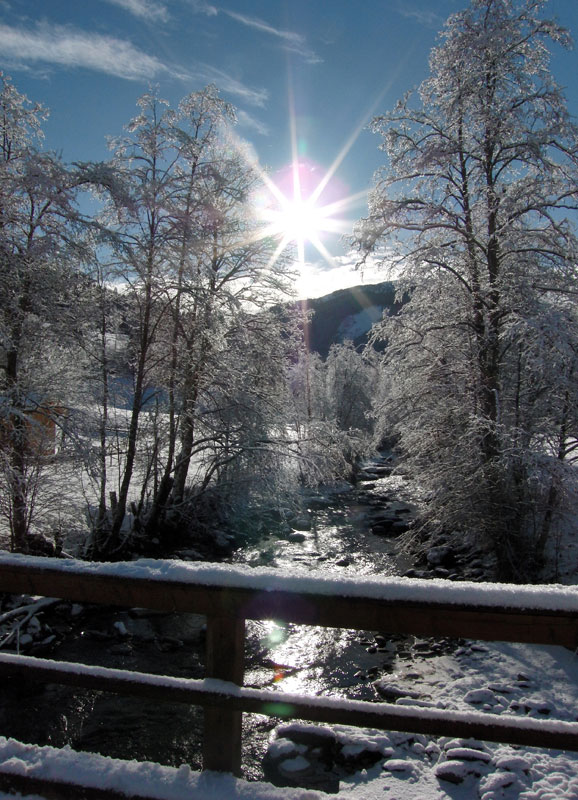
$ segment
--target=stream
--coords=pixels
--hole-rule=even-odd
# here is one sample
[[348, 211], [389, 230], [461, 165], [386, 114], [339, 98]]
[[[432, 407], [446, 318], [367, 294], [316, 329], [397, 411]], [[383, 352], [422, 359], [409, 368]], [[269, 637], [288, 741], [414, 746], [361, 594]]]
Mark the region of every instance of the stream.
[[[42, 686], [17, 677], [5, 681], [0, 708], [0, 732], [22, 741], [90, 751], [125, 759], [150, 760], [173, 766], [187, 763], [194, 769], [201, 769], [200, 749], [202, 710], [192, 706], [116, 696], [108, 693], [52, 685]], [[412, 565], [397, 556], [394, 535], [403, 529], [412, 510], [405, 482], [392, 476], [385, 458], [369, 463], [356, 486], [346, 484], [303, 496], [302, 512], [241, 548], [229, 559], [232, 563], [283, 569], [297, 574], [320, 569], [327, 575], [398, 575]], [[370, 700], [378, 700], [373, 681], [392, 670], [397, 657], [410, 656], [407, 638], [348, 630], [247, 621], [245, 685], [311, 695], [329, 695]], [[62, 604], [50, 619], [51, 630], [63, 641], [46, 657], [180, 677], [203, 678], [204, 618], [193, 614], [168, 615], [140, 610], [115, 610]], [[271, 729], [280, 721], [258, 715], [245, 715], [243, 766], [246, 779], [263, 779], [262, 761]]]

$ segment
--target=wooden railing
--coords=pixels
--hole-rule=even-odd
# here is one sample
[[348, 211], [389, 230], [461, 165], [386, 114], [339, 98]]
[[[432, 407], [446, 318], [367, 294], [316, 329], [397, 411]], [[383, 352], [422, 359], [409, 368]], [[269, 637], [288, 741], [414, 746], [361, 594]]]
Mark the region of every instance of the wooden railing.
[[189, 680], [78, 665], [0, 653], [0, 674], [24, 674], [40, 680], [204, 706], [203, 768], [240, 774], [242, 712], [251, 712], [323, 722], [438, 735], [479, 738], [483, 740], [578, 751], [578, 723], [501, 716], [472, 712], [465, 713], [429, 708], [301, 696], [243, 688], [245, 619], [270, 619], [310, 625], [470, 639], [559, 645], [575, 650], [578, 645], [578, 602], [570, 590], [549, 587], [506, 590], [492, 585], [418, 581], [380, 580], [342, 581], [313, 576], [289, 577], [277, 573], [230, 567], [182, 566], [170, 561], [99, 565], [20, 556], [0, 555], [0, 591], [62, 598], [70, 601], [203, 614], [207, 616], [206, 680]]

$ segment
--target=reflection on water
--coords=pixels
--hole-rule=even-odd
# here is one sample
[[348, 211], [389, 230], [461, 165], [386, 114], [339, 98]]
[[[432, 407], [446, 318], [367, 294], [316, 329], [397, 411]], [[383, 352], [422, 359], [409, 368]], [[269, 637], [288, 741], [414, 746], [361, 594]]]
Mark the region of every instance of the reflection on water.
[[338, 628], [328, 628], [267, 622], [272, 628], [273, 637], [280, 640], [275, 644], [258, 627], [261, 623], [248, 623], [248, 638], [253, 647], [258, 643], [262, 648], [256, 657], [251, 658], [245, 674], [245, 684], [249, 686], [312, 696], [322, 695], [370, 700], [376, 699], [376, 694], [366, 676], [391, 670], [393, 650], [387, 647], [371, 647], [366, 633]]
[[378, 508], [387, 501], [387, 496], [381, 488], [381, 481], [377, 481], [368, 489], [350, 489], [335, 494], [327, 501], [331, 504], [321, 509], [307, 509], [310, 530], [292, 531], [290, 521], [284, 529], [270, 531], [255, 541], [251, 541], [233, 556], [232, 563], [244, 563], [253, 566], [276, 567], [297, 573], [307, 572], [313, 569], [322, 569], [324, 573], [367, 575], [373, 574], [388, 575], [399, 574], [395, 545], [391, 539], [375, 536], [371, 531], [371, 520], [368, 513], [372, 505]]
[[335, 694], [341, 696], [351, 696], [351, 689], [359, 684], [359, 680], [353, 676], [360, 669], [364, 651], [359, 642], [359, 636], [356, 632], [339, 629], [286, 624], [268, 623], [271, 627], [270, 633], [259, 641], [267, 651], [266, 663], [247, 670], [245, 681], [249, 685], [265, 686], [289, 693], [301, 693], [310, 695]]
[[[398, 497], [404, 486], [398, 479], [384, 478], [357, 489], [351, 487], [332, 496], [329, 504], [316, 509], [307, 508], [310, 530], [300, 530], [295, 538], [293, 531], [270, 532], [235, 555], [235, 561], [253, 566], [275, 567], [298, 574], [321, 570], [326, 575], [396, 575], [401, 571], [393, 540], [371, 533], [371, 507], [380, 508], [387, 503], [393, 489]], [[308, 695], [330, 695], [360, 699], [376, 699], [370, 682], [360, 679], [360, 675], [365, 675], [391, 668], [391, 653], [384, 648], [369, 648], [366, 636], [358, 631], [268, 622], [247, 622], [250, 657], [245, 679], [246, 685]]]

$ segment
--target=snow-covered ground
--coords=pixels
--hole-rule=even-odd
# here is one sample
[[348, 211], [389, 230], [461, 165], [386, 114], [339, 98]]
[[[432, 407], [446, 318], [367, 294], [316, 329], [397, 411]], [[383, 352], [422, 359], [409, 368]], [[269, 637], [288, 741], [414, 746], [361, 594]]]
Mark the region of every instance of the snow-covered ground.
[[[387, 800], [470, 800], [576, 800], [578, 796], [578, 754], [443, 737], [435, 738], [409, 734], [360, 731], [333, 726], [344, 755], [377, 752], [381, 757], [375, 766], [340, 779], [339, 796], [360, 800], [383, 798]], [[399, 697], [398, 704], [461, 710], [483, 710], [489, 714], [574, 721], [578, 718], [578, 657], [564, 648], [497, 643], [484, 644], [469, 642], [453, 654], [415, 662], [387, 681], [389, 685], [412, 693], [414, 697]], [[291, 741], [291, 726], [281, 729], [272, 749], [282, 753], [287, 771], [307, 773], [308, 748]]]

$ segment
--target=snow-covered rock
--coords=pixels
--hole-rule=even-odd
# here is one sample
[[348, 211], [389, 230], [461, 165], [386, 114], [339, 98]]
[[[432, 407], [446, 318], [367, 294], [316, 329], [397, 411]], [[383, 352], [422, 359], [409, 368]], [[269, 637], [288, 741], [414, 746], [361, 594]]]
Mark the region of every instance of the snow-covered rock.
[[379, 695], [389, 702], [394, 702], [400, 698], [407, 698], [416, 699], [420, 698], [420, 693], [412, 690], [406, 687], [394, 684], [385, 679], [381, 679], [374, 682], [373, 685]]
[[454, 784], [461, 784], [464, 780], [470, 776], [480, 777], [481, 773], [474, 763], [460, 760], [451, 760], [437, 764], [434, 769], [434, 773], [438, 780], [448, 782]]

